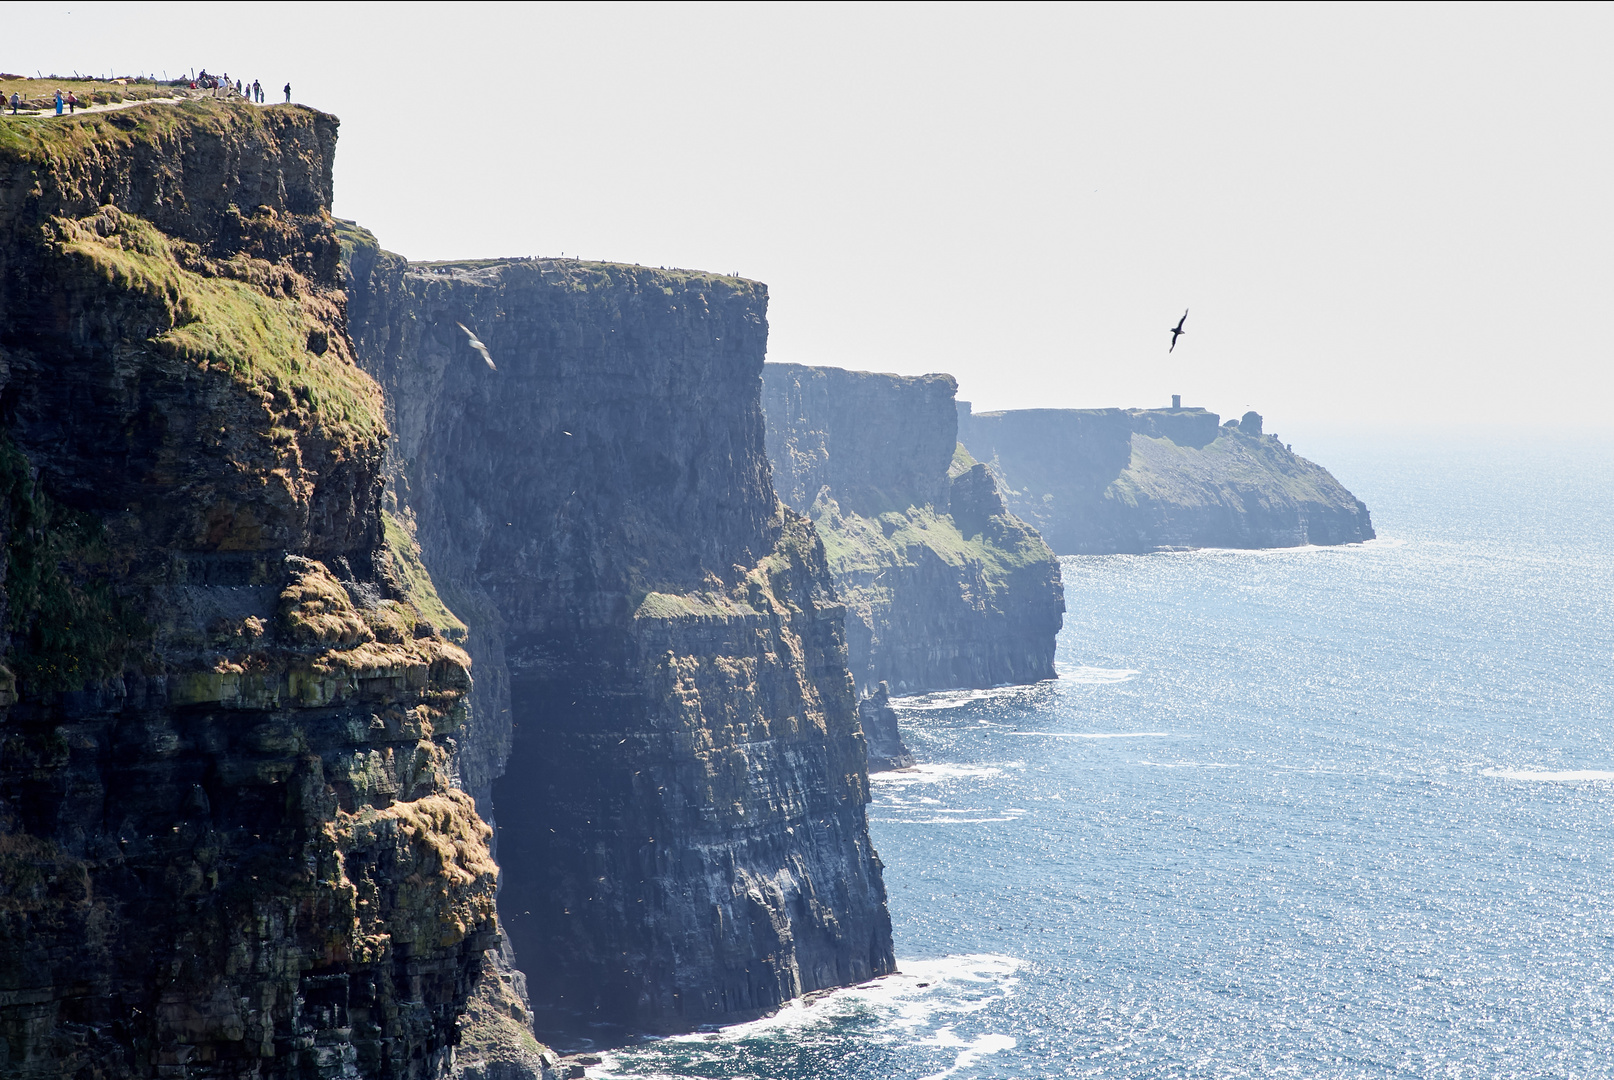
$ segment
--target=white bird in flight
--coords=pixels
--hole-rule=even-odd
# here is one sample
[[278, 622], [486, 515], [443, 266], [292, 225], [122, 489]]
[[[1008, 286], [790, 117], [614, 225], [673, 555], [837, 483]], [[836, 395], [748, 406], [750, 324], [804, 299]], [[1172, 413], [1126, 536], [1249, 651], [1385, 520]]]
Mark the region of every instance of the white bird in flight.
[[479, 352], [491, 370], [498, 371], [488, 349], [482, 341], [468, 328], [462, 323], [455, 323], [466, 335], [472, 347]]

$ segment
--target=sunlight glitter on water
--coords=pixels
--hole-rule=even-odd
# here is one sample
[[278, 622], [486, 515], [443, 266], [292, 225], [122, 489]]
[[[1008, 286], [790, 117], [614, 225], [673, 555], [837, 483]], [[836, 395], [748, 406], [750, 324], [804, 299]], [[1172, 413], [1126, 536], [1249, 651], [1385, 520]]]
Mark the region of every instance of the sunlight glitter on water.
[[1614, 474], [1592, 457], [1538, 447], [1479, 447], [1467, 459], [1388, 449], [1360, 459], [1348, 483], [1369, 504], [1386, 539], [1347, 549], [1292, 550], [1271, 558], [1227, 551], [1062, 559], [1068, 606], [1056, 681], [894, 700], [918, 769], [872, 776], [871, 835], [884, 863], [901, 977], [803, 1002], [771, 1021], [618, 1051], [615, 1075], [806, 1080], [1260, 1077], [1614, 1077], [1614, 797]]

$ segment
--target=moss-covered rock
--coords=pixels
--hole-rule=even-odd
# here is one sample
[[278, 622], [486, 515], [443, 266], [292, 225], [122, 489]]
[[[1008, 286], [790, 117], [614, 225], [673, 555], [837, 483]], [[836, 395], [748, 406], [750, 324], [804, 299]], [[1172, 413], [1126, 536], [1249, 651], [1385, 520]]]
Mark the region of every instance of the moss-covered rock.
[[497, 935], [489, 828], [454, 782], [453, 744], [466, 722], [470, 658], [434, 628], [453, 625], [422, 566], [386, 532], [381, 507], [386, 430], [379, 388], [353, 363], [328, 202], [336, 121], [308, 110], [194, 102], [51, 120], [7, 119], [0, 127], [0, 534], [4, 546], [5, 672], [0, 688], [0, 1070], [8, 1076], [429, 1076], [448, 1069], [461, 1011]]

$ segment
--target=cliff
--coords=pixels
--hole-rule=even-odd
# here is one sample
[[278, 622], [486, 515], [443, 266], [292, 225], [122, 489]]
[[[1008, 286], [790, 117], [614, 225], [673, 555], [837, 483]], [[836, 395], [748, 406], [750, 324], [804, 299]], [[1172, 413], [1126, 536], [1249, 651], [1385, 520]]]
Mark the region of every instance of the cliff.
[[[394, 504], [465, 630], [480, 678], [461, 773], [480, 803], [491, 795], [503, 879], [499, 907], [534, 1002], [553, 1025], [607, 1022], [644, 1030], [679, 1030], [754, 1016], [804, 992], [863, 980], [894, 969], [881, 866], [868, 840], [866, 754], [846, 659], [841, 606], [811, 523], [780, 505], [768, 477], [760, 399], [766, 290], [752, 281], [695, 273], [556, 259], [410, 265], [355, 227], [348, 231], [350, 317], [362, 364], [388, 390]], [[495, 368], [484, 361], [458, 323], [485, 342]]]
[[959, 402], [960, 436], [976, 454], [989, 461], [1011, 509], [1036, 527], [1059, 554], [1097, 554], [1211, 547], [1256, 548], [1353, 543], [1375, 537], [1368, 509], [1324, 468], [1295, 454], [1274, 436], [1264, 434], [1258, 413], [1222, 425], [1217, 414], [1200, 409], [1142, 410], [1021, 410], [973, 414], [967, 402]]
[[141, 107], [75, 119], [7, 120], [0, 132], [0, 473], [5, 669], [0, 672], [0, 1071], [9, 1077], [426, 1077], [448, 1067], [460, 1014], [487, 950], [496, 946], [490, 831], [452, 780], [452, 758], [470, 684], [468, 657], [424, 616], [440, 607], [429, 578], [382, 526], [386, 426], [379, 387], [356, 366], [343, 319], [336, 238], [328, 212], [337, 121], [311, 110], [198, 103]]
[[1034, 530], [1007, 511], [991, 476], [958, 443], [954, 379], [945, 375], [906, 377], [791, 364], [767, 364], [763, 376], [769, 455], [780, 497], [813, 521], [824, 541], [836, 589], [846, 605], [846, 635], [852, 673], [867, 693], [883, 682], [898, 693], [1028, 682], [1054, 677], [1053, 655], [1065, 608], [1058, 561]]

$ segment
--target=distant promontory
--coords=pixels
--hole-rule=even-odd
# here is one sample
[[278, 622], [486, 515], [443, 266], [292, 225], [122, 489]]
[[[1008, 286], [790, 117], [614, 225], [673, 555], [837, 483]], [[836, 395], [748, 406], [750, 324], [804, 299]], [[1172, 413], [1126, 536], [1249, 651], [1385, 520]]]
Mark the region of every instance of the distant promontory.
[[1253, 411], [1223, 424], [1217, 414], [1200, 408], [1138, 409], [1034, 409], [976, 413], [963, 400], [959, 404], [959, 439], [977, 459], [990, 464], [1011, 512], [1035, 527], [1054, 551], [1062, 555], [1132, 553], [1205, 547], [1262, 548], [1342, 544], [1374, 539], [1369, 509], [1323, 467], [1297, 455], [1274, 436], [1263, 432], [1263, 419]]

